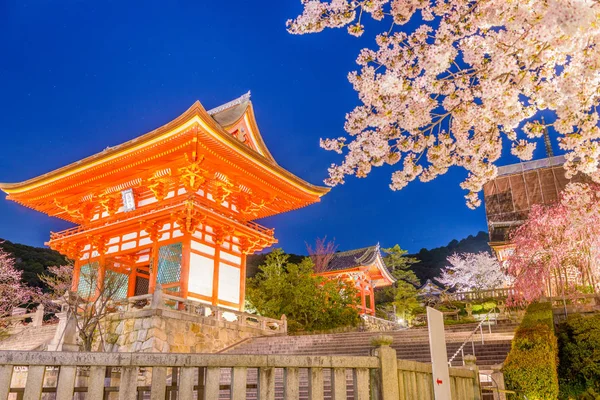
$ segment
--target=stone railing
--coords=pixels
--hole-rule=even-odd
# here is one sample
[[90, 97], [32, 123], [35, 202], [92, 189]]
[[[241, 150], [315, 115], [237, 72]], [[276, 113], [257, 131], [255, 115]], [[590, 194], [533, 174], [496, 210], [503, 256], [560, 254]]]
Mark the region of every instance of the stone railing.
[[497, 289], [475, 291], [461, 292], [449, 293], [445, 293], [449, 300], [454, 301], [461, 301], [482, 300], [490, 298], [500, 298], [504, 299], [507, 298], [514, 293], [514, 288], [501, 288]]
[[39, 327], [43, 325], [44, 309], [44, 305], [39, 305], [34, 313], [25, 313], [17, 314], [7, 317], [0, 319], [0, 325], [6, 329], [10, 332], [16, 329], [21, 325], [25, 324], [26, 320], [31, 320], [31, 326], [35, 327]]
[[[268, 400], [281, 399], [347, 399], [349, 394], [355, 400], [407, 400], [412, 399], [433, 400], [433, 379], [430, 364], [397, 360], [395, 350], [390, 347], [391, 337], [378, 337], [371, 356], [307, 356], [188, 354], [30, 352], [0, 352], [0, 400], [15, 396], [27, 400], [40, 399], [44, 393], [54, 393], [57, 400], [72, 400], [75, 393], [85, 393], [85, 400], [99, 400], [115, 396], [122, 400], [148, 399], [163, 400], [177, 394], [178, 400], [227, 398], [241, 400], [249, 397]], [[450, 388], [454, 399], [481, 399], [478, 370], [473, 368], [450, 368]]]
[[285, 316], [282, 316], [281, 320], [274, 319], [202, 303], [163, 293], [161, 290], [156, 290], [154, 294], [150, 294], [131, 297], [124, 302], [116, 304], [116, 310], [121, 312], [134, 311], [146, 309], [163, 309], [174, 310], [218, 321], [236, 323], [242, 326], [250, 327], [260, 329], [267, 332], [282, 334], [287, 333], [287, 321]]

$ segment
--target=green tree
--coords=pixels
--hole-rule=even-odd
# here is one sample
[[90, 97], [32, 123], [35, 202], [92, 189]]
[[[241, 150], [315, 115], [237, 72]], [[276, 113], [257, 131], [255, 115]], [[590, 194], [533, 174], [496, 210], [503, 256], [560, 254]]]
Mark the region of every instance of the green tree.
[[273, 318], [279, 318], [285, 314], [288, 320], [288, 328], [290, 332], [299, 331], [310, 331], [331, 329], [344, 326], [354, 326], [360, 321], [357, 309], [358, 299], [356, 290], [350, 283], [337, 279], [328, 279], [314, 275], [312, 262], [310, 258], [304, 258], [300, 263], [289, 263], [289, 256], [280, 249], [275, 249], [266, 258], [264, 264], [260, 266], [258, 274], [253, 278], [249, 279], [247, 289], [247, 298], [252, 307], [261, 315]]
[[412, 269], [412, 265], [418, 263], [417, 258], [406, 257], [407, 251], [402, 249], [397, 243], [396, 245], [390, 248], [382, 249], [385, 254], [384, 261], [387, 267], [391, 270], [392, 274], [396, 279], [411, 283], [414, 285], [418, 285], [421, 283]]
[[419, 280], [411, 266], [419, 261], [414, 258], [406, 256], [407, 251], [403, 249], [397, 244], [390, 248], [382, 249], [385, 254], [384, 261], [386, 265], [397, 280], [395, 284], [389, 287], [382, 288], [376, 291], [376, 303], [385, 316], [394, 310], [394, 305], [396, 314], [406, 320], [411, 320], [413, 311], [420, 306], [417, 297], [417, 290], [415, 286], [420, 284]]

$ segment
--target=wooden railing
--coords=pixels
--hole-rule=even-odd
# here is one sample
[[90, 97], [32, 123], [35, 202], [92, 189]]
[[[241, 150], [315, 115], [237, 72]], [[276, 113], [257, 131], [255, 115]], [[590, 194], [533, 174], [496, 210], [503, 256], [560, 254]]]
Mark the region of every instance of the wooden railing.
[[[267, 399], [304, 399], [319, 400], [328, 399], [433, 400], [433, 380], [430, 364], [397, 360], [395, 350], [388, 346], [392, 338], [386, 337], [370, 356], [302, 356], [130, 353], [0, 352], [0, 400], [16, 395], [25, 400], [40, 399], [43, 393], [55, 393], [55, 400], [72, 400], [75, 393], [85, 393], [85, 400], [104, 400], [113, 392], [122, 400], [146, 399], [157, 400], [173, 399], [184, 400], [200, 399], [209, 400], [224, 398], [239, 400], [250, 398]], [[452, 400], [480, 399], [479, 376], [476, 366], [472, 369], [450, 368]]]
[[251, 314], [198, 302], [167, 294], [158, 289], [152, 294], [143, 295], [131, 297], [125, 301], [120, 303], [116, 303], [115, 307], [119, 312], [134, 311], [149, 309], [168, 309], [175, 310], [218, 321], [239, 323], [239, 325], [257, 328], [270, 333], [283, 334], [287, 332], [287, 321], [284, 315], [281, 320]]

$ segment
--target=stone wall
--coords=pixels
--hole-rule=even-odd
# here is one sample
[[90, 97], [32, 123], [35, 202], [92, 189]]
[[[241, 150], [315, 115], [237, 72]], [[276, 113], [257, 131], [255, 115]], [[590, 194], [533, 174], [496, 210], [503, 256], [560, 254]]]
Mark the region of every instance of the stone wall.
[[102, 333], [105, 343], [105, 352], [145, 352], [178, 353], [215, 353], [243, 340], [250, 337], [263, 336], [270, 333], [262, 329], [241, 324], [236, 321], [232, 322], [187, 313], [183, 311], [162, 309], [143, 309], [145, 310], [121, 312], [109, 315], [102, 327]]
[[360, 331], [375, 332], [381, 332], [392, 331], [396, 330], [401, 329], [400, 325], [394, 322], [380, 318], [369, 315], [361, 315], [361, 322], [359, 328]]

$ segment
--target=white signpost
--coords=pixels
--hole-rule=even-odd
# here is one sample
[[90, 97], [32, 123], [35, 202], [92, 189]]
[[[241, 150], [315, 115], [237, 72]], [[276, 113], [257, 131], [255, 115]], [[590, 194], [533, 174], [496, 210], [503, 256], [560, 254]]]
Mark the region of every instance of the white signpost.
[[443, 313], [427, 306], [427, 315], [430, 349], [432, 364], [432, 372], [435, 400], [451, 400], [451, 392], [448, 362], [443, 317]]

